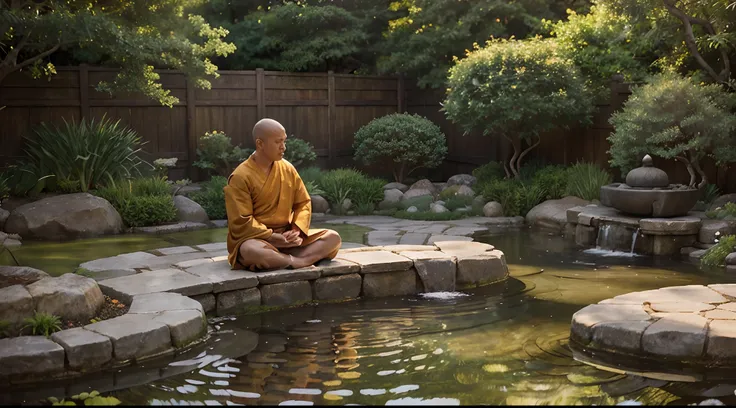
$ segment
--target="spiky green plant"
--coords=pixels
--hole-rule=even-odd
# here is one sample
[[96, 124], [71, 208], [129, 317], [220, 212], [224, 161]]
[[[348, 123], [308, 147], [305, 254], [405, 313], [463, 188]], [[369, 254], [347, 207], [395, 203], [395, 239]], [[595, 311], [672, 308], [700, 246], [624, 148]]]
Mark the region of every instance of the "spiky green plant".
[[612, 183], [612, 176], [605, 170], [592, 163], [579, 162], [568, 169], [568, 178], [567, 182], [566, 195], [576, 196], [585, 200], [590, 200], [599, 199], [600, 195], [600, 187]]
[[718, 241], [717, 244], [707, 250], [701, 259], [701, 264], [705, 266], [715, 267], [724, 265], [726, 257], [732, 252], [736, 251], [736, 236], [731, 235], [721, 237]]
[[22, 328], [30, 328], [33, 335], [43, 335], [48, 337], [55, 332], [61, 330], [61, 320], [59, 316], [49, 314], [42, 312], [36, 312], [33, 317], [30, 317], [23, 320], [27, 324]]

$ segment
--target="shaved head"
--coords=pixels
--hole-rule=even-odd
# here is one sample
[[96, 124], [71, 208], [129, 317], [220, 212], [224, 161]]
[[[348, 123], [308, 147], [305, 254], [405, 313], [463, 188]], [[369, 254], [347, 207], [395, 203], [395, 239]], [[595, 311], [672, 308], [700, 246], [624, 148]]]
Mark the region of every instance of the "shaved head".
[[269, 139], [268, 138], [274, 135], [281, 135], [285, 134], [285, 129], [278, 121], [268, 118], [264, 118], [257, 122], [254, 127], [252, 133], [253, 141], [256, 146], [257, 144], [257, 140], [260, 139], [265, 142]]

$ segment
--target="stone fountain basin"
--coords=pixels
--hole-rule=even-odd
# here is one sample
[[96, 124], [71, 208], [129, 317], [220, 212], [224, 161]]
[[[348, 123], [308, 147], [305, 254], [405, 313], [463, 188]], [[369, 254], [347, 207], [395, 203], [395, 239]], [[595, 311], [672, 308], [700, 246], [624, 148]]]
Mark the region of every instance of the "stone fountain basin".
[[632, 215], [658, 217], [674, 217], [687, 215], [701, 197], [701, 191], [697, 189], [677, 190], [679, 189], [661, 190], [630, 188], [620, 188], [622, 183], [615, 183], [608, 185], [602, 186], [600, 190], [600, 200], [602, 205], [615, 208], [620, 211]]

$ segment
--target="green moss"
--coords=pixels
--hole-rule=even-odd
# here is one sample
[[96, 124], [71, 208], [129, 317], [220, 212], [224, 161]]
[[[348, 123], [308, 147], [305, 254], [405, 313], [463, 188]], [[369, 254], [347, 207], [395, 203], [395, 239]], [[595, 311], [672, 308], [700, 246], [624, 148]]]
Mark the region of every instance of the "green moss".
[[707, 250], [701, 259], [701, 264], [705, 266], [712, 267], [722, 266], [725, 264], [725, 260], [728, 255], [736, 250], [736, 236], [732, 235], [727, 236], [723, 236], [716, 245]]

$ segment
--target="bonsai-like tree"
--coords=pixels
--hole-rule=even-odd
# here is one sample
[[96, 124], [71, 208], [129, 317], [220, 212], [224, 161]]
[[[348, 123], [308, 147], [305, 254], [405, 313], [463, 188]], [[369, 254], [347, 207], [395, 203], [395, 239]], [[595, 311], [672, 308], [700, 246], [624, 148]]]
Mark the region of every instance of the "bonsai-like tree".
[[646, 85], [635, 88], [621, 111], [615, 113], [610, 120], [615, 130], [608, 139], [611, 143], [610, 154], [610, 164], [621, 169], [624, 173], [637, 165], [645, 153], [667, 159], [674, 159], [686, 165], [690, 178], [689, 186], [695, 189], [698, 174], [701, 180], [696, 187], [701, 188], [707, 184], [707, 178], [699, 162], [709, 155], [720, 165], [736, 160], [736, 116], [732, 113], [736, 103], [736, 95], [727, 93], [718, 84], [700, 85], [687, 78], [675, 74], [667, 73], [652, 77]]
[[362, 161], [365, 165], [376, 164], [386, 164], [392, 167], [395, 181], [402, 182], [403, 178], [419, 168], [435, 168], [441, 163], [448, 151], [445, 137], [440, 128], [429, 120], [416, 114], [412, 115], [404, 113], [387, 115], [373, 120], [356, 132], [354, 141], [355, 159]]
[[484, 135], [498, 135], [508, 140], [513, 148], [513, 156], [504, 162], [507, 177], [519, 178], [521, 163], [530, 150], [538, 146], [544, 133], [557, 128], [566, 128], [572, 125], [589, 123], [593, 107], [590, 95], [578, 70], [572, 61], [558, 53], [556, 42], [536, 38], [524, 41], [508, 40], [488, 41], [485, 47], [471, 51], [450, 70], [449, 85], [443, 109], [450, 120], [461, 125], [467, 133], [474, 129], [481, 129]]

